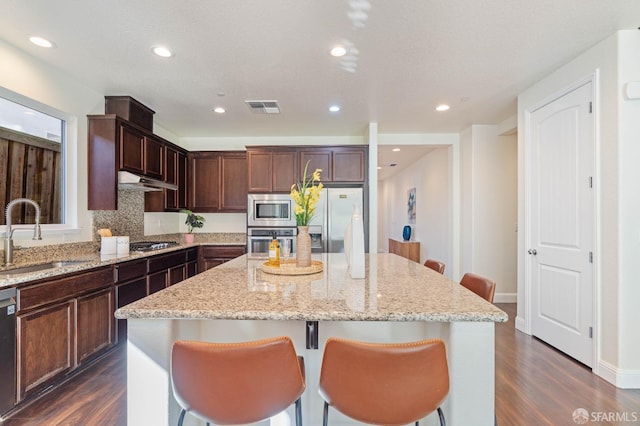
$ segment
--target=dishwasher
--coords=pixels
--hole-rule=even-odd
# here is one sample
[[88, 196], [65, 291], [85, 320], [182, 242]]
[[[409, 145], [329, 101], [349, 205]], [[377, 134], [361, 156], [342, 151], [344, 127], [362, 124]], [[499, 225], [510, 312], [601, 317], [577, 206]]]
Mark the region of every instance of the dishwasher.
[[16, 342], [16, 288], [9, 288], [7, 289], [0, 289], [0, 420], [2, 415], [14, 407], [16, 395], [16, 352], [15, 348]]

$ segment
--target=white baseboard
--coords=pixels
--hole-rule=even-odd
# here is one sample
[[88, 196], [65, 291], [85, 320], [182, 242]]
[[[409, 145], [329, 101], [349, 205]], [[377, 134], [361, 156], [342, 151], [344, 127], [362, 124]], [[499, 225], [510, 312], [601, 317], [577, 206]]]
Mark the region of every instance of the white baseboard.
[[598, 363], [599, 368], [598, 371], [598, 375], [618, 388], [627, 389], [640, 389], [640, 370], [626, 370], [620, 369], [603, 360]]
[[515, 323], [515, 329], [524, 333], [530, 335], [530, 333], [526, 328], [526, 324], [525, 319], [519, 316], [516, 316]]
[[494, 303], [517, 303], [517, 293], [496, 293], [494, 296]]

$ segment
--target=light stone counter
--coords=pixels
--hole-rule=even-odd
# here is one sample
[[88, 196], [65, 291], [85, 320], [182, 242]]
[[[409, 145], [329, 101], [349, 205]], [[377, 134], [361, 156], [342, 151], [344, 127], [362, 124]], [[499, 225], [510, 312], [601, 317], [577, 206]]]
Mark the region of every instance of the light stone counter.
[[[175, 425], [181, 409], [173, 397], [170, 374], [172, 343], [179, 339], [222, 342], [239, 342], [283, 335], [291, 336], [298, 354], [304, 356], [307, 388], [302, 397], [304, 425], [321, 425], [323, 403], [318, 393], [318, 382], [324, 346], [328, 337], [339, 337], [378, 342], [403, 342], [440, 337], [446, 344], [450, 378], [450, 393], [442, 406], [448, 425], [493, 425], [495, 383], [494, 324], [508, 319], [505, 313], [454, 282], [421, 265], [392, 254], [371, 254], [367, 256], [366, 279], [353, 279], [349, 277], [343, 253], [320, 256], [325, 265], [324, 272], [315, 275], [290, 277], [263, 273], [258, 266], [264, 261], [243, 256], [119, 309], [115, 316], [128, 319], [127, 373], [128, 425]], [[356, 423], [332, 409], [330, 425], [348, 425]], [[420, 425], [437, 425], [437, 414], [421, 420]], [[205, 424], [188, 414], [184, 425]], [[290, 424], [280, 418], [259, 424]], [[281, 416], [293, 418], [292, 408], [288, 408]]]
[[265, 259], [250, 259], [245, 255], [122, 308], [115, 313], [117, 318], [281, 320], [330, 321], [482, 321], [504, 322], [508, 319], [506, 313], [456, 283], [424, 266], [395, 255], [386, 254], [366, 255], [366, 279], [350, 279], [343, 254], [314, 255], [315, 260], [322, 260], [325, 266], [323, 272], [311, 275], [297, 276], [274, 275], [263, 272], [260, 267]]

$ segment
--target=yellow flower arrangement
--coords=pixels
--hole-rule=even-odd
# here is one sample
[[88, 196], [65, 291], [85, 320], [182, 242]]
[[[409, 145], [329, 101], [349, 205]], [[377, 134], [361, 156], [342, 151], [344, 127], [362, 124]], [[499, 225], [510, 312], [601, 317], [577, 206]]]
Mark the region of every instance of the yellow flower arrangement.
[[320, 181], [320, 174], [323, 169], [316, 169], [313, 173], [311, 177], [307, 176], [308, 161], [305, 166], [302, 181], [292, 184], [290, 195], [295, 204], [294, 211], [296, 218], [296, 222], [298, 226], [307, 226], [313, 216], [316, 206], [318, 202], [323, 185]]

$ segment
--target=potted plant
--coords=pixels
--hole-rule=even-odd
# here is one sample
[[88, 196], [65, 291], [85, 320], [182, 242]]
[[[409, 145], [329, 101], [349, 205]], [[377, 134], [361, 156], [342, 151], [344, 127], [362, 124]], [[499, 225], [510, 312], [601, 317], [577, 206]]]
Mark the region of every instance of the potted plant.
[[185, 222], [188, 228], [188, 233], [184, 237], [185, 243], [193, 243], [194, 241], [193, 228], [202, 228], [204, 224], [205, 219], [203, 216], [195, 214], [190, 210], [181, 210], [181, 213], [187, 214]]

